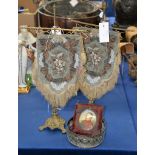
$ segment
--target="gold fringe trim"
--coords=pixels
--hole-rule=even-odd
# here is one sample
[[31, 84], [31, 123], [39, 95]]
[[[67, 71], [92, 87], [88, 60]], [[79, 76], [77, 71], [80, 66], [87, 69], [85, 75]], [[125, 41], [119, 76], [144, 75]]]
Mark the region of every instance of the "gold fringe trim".
[[54, 107], [64, 107], [68, 101], [72, 96], [75, 96], [77, 91], [78, 91], [79, 87], [78, 83], [77, 81], [74, 85], [72, 84], [68, 85], [66, 90], [63, 90], [65, 91], [59, 93], [55, 91], [52, 91], [52, 90], [48, 84], [43, 84], [39, 78], [37, 78], [37, 72], [38, 68], [37, 63], [37, 61], [36, 58], [33, 64], [32, 71], [32, 77], [35, 82], [36, 86], [36, 87], [42, 94], [49, 103], [50, 104]]
[[105, 80], [103, 80], [97, 85], [93, 86], [86, 82], [85, 79], [85, 75], [86, 75], [84, 70], [84, 68], [82, 73], [81, 71], [81, 77], [79, 81], [79, 85], [81, 90], [84, 94], [84, 95], [88, 97], [89, 100], [93, 100], [97, 98], [99, 98], [107, 92], [113, 89], [117, 81], [119, 73], [119, 66], [121, 62], [121, 56], [120, 51], [119, 51], [115, 59], [113, 70], [113, 71], [109, 79]]

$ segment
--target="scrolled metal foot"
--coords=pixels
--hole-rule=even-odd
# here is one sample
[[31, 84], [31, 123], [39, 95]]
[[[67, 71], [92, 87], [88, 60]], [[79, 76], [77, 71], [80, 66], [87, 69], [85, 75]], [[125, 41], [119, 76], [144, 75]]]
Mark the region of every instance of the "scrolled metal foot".
[[40, 126], [39, 129], [41, 131], [47, 128], [51, 129], [52, 130], [56, 129], [60, 129], [62, 133], [66, 133], [66, 130], [64, 126], [65, 126], [65, 120], [58, 115], [56, 111], [57, 110], [53, 110], [53, 112], [50, 118], [49, 118], [45, 121], [44, 125]]

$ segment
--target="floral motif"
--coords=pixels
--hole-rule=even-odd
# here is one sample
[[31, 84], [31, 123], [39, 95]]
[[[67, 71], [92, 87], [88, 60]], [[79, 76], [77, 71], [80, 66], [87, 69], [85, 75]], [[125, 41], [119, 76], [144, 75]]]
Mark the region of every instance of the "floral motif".
[[[58, 73], [63, 71], [64, 68], [66, 63], [62, 58], [63, 57], [58, 55], [54, 61], [54, 66]], [[59, 54], [64, 55], [62, 53]]]
[[[39, 61], [40, 71], [42, 75], [41, 77], [46, 81], [50, 82], [62, 83], [65, 81], [69, 81], [73, 77], [77, 67], [77, 60], [75, 59], [75, 55], [79, 55], [78, 53], [79, 41], [77, 37], [76, 39], [73, 35], [70, 39], [70, 37], [66, 35], [60, 36], [56, 36], [55, 38], [52, 34], [50, 37], [47, 37], [47, 35], [43, 35], [39, 40], [38, 42], [39, 52], [38, 57], [39, 55]], [[76, 64], [76, 67], [74, 67], [75, 65], [73, 64]]]
[[[96, 51], [92, 51], [90, 52], [91, 54], [90, 55], [92, 62], [94, 66], [97, 66], [101, 60], [101, 56], [100, 56], [96, 53], [94, 52]], [[94, 50], [96, 50], [95, 48]], [[97, 49], [98, 49], [98, 48], [97, 47]]]
[[86, 64], [87, 74], [88, 74], [93, 77], [92, 78], [104, 76], [109, 72], [112, 67], [113, 61], [114, 63], [115, 54], [116, 54], [113, 49], [114, 49], [116, 42], [117, 39], [115, 35], [110, 34], [110, 42], [108, 43], [99, 43], [98, 40], [98, 31], [92, 31], [92, 33], [86, 35], [88, 36], [84, 39], [84, 44], [87, 56], [87, 60], [88, 60]]
[[87, 72], [88, 73], [93, 76], [101, 76], [103, 74], [106, 63], [107, 58], [108, 60], [108, 55], [106, 47], [102, 45], [95, 40], [91, 42], [90, 43], [85, 45], [86, 46], [86, 50], [87, 58], [88, 60], [86, 64]]

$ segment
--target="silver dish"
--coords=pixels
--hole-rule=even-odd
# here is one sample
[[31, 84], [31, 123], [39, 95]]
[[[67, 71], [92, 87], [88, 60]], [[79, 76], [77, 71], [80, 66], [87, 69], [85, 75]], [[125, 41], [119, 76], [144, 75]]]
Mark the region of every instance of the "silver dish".
[[105, 133], [105, 123], [106, 122], [102, 121], [102, 127], [101, 131], [98, 135], [92, 136], [82, 135], [75, 133], [70, 130], [70, 126], [72, 126], [73, 120], [74, 119], [70, 119], [68, 122], [67, 127], [66, 134], [67, 132], [67, 137], [70, 143], [78, 147], [83, 148], [93, 148], [99, 146], [103, 141]]

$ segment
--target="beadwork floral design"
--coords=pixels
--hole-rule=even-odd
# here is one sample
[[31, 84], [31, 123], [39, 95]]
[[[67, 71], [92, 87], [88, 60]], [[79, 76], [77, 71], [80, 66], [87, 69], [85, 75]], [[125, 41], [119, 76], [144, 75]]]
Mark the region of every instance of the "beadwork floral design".
[[44, 79], [49, 82], [54, 82], [59, 83], [71, 80], [74, 75], [74, 74], [76, 71], [76, 67], [74, 67], [74, 64], [78, 64], [77, 63], [78, 60], [75, 59], [75, 55], [80, 55], [78, 54], [79, 50], [79, 42], [77, 39], [79, 38], [71, 37], [70, 39], [70, 37], [66, 35], [67, 36], [58, 36], [52, 37], [51, 35], [48, 39], [47, 36], [43, 36], [43, 37], [39, 39], [38, 46], [40, 50], [38, 57], [39, 61], [40, 71], [42, 75], [43, 79]]

